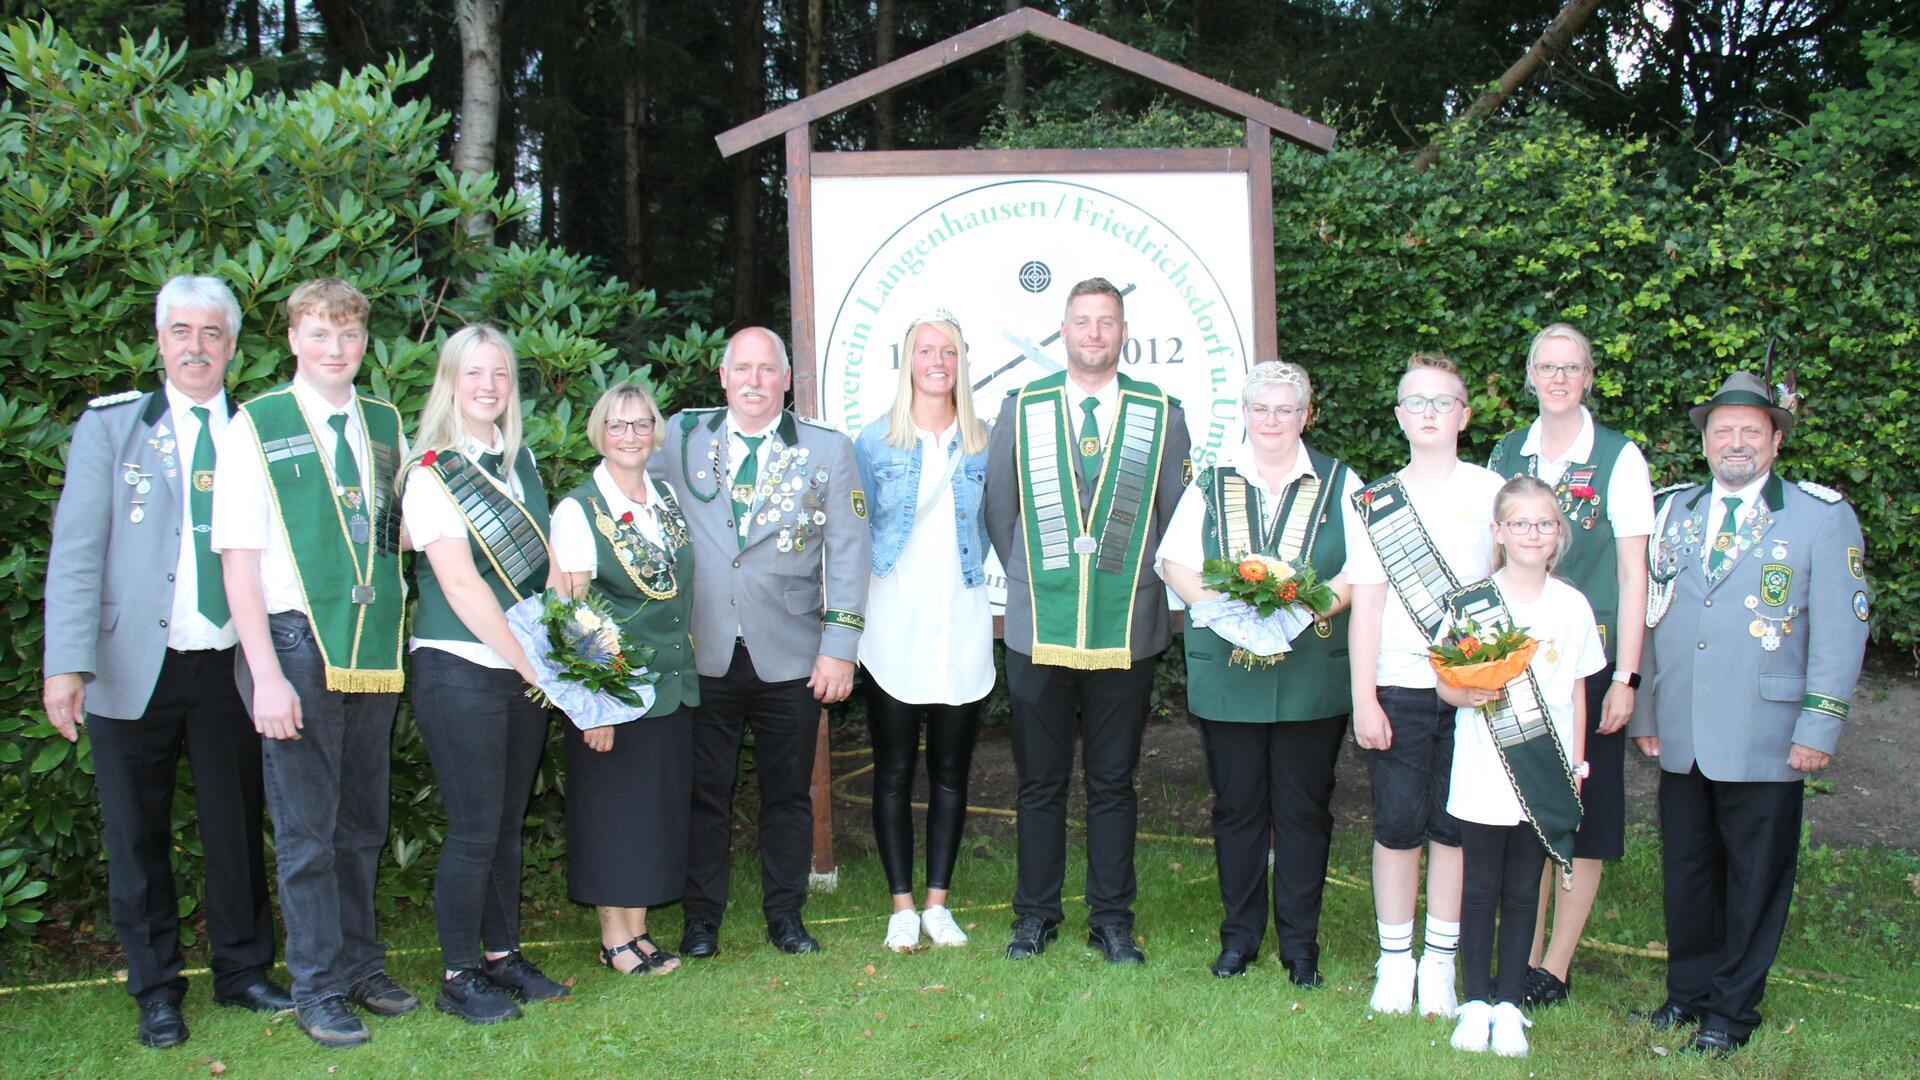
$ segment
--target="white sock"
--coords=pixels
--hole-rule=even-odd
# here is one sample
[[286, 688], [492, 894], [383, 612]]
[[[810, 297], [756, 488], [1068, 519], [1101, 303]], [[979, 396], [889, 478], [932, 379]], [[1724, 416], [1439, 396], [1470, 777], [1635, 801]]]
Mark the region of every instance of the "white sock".
[[1456, 955], [1460, 924], [1456, 921], [1449, 922], [1440, 920], [1430, 914], [1426, 917], [1423, 955], [1435, 956], [1451, 963]]
[[1382, 954], [1409, 954], [1412, 948], [1413, 922], [1409, 920], [1403, 923], [1391, 924], [1383, 922], [1377, 923]]

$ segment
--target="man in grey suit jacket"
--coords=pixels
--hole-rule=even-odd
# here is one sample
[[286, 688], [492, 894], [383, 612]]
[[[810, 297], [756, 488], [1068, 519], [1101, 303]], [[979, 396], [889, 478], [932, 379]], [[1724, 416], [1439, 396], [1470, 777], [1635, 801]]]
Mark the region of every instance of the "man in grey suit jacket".
[[693, 794], [682, 950], [689, 958], [714, 956], [729, 893], [732, 800], [744, 730], [754, 730], [764, 909], [768, 940], [788, 954], [817, 950], [801, 919], [810, 860], [812, 811], [809, 792], [820, 707], [848, 697], [865, 609], [871, 541], [851, 440], [830, 427], [797, 418], [781, 406], [792, 378], [784, 344], [773, 332], [755, 326], [729, 339], [719, 373], [727, 408], [681, 412], [669, 422], [665, 444], [648, 466], [678, 490], [695, 551], [693, 636], [702, 697], [694, 719]]
[[1063, 920], [1066, 796], [1076, 731], [1081, 733], [1087, 796], [1089, 943], [1113, 963], [1142, 963], [1145, 956], [1133, 941], [1134, 842], [1137, 814], [1135, 778], [1156, 663], [1172, 639], [1166, 592], [1150, 563], [1175, 508], [1189, 468], [1190, 438], [1183, 410], [1157, 387], [1118, 375], [1118, 356], [1127, 336], [1122, 295], [1105, 278], [1092, 278], [1071, 289], [1060, 333], [1068, 355], [1068, 370], [1036, 380], [1007, 396], [992, 432], [984, 502], [987, 530], [1008, 578], [1004, 632], [1018, 788], [1018, 871], [1009, 959], [1041, 954]]
[[165, 380], [161, 389], [96, 398], [76, 426], [54, 524], [45, 591], [44, 701], [50, 723], [70, 742], [87, 723], [107, 847], [110, 912], [128, 961], [127, 991], [141, 1004], [137, 1037], [144, 1046], [167, 1047], [186, 1041], [178, 910], [170, 860], [175, 772], [183, 742], [193, 774], [206, 873], [206, 912], [217, 1003], [267, 1010], [292, 1007], [289, 994], [266, 978], [274, 958], [274, 935], [263, 860], [261, 746], [234, 684], [234, 644], [217, 555], [208, 547], [215, 437], [233, 411], [223, 383], [239, 329], [240, 309], [224, 283], [208, 277], [178, 277], [165, 284], [156, 303], [156, 327]]
[[1761, 1019], [1757, 1007], [1786, 922], [1793, 889], [1805, 776], [1831, 763], [1861, 668], [1869, 619], [1862, 536], [1855, 514], [1838, 493], [1813, 483], [1784, 484], [1771, 468], [1794, 416], [1776, 404], [1764, 382], [1745, 372], [1730, 376], [1713, 399], [1691, 411], [1714, 480], [1663, 492], [1650, 553], [1649, 627], [1641, 669], [1646, 684], [1629, 728], [1642, 752], [1658, 760], [1668, 954], [1667, 1001], [1642, 1017], [1660, 1029], [1698, 1022], [1690, 1050], [1724, 1057], [1745, 1043]]

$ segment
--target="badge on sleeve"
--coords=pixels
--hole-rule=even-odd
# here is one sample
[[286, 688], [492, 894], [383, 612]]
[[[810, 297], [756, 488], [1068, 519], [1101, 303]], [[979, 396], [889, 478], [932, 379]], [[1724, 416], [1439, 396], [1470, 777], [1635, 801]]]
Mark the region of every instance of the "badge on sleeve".
[[1853, 610], [1857, 618], [1864, 622], [1869, 621], [1869, 608], [1868, 599], [1864, 591], [1855, 591], [1852, 602]]
[[855, 516], [861, 520], [866, 520], [867, 514], [867, 506], [864, 491], [855, 488], [850, 495], [851, 509]]
[[1761, 597], [1766, 605], [1776, 607], [1783, 606], [1786, 602], [1789, 590], [1792, 572], [1790, 567], [1779, 563], [1768, 563], [1763, 566], [1761, 585]]
[[1850, 547], [1847, 550], [1847, 563], [1850, 574], [1857, 580], [1864, 580], [1864, 561], [1862, 549]]

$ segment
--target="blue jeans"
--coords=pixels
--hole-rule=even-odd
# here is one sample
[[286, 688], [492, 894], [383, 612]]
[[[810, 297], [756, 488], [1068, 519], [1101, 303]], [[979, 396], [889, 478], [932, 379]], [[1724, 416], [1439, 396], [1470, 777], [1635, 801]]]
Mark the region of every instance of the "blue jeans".
[[[324, 665], [308, 619], [297, 611], [269, 615], [270, 634], [282, 671], [299, 697], [303, 727], [297, 740], [262, 739], [264, 787], [274, 828], [280, 906], [286, 933], [285, 959], [296, 1003], [304, 1005], [346, 993], [356, 981], [384, 968], [385, 945], [376, 936], [374, 895], [379, 856], [387, 835], [391, 734], [399, 695], [333, 692], [326, 689]], [[252, 705], [252, 675], [243, 659], [237, 664], [242, 698]]]

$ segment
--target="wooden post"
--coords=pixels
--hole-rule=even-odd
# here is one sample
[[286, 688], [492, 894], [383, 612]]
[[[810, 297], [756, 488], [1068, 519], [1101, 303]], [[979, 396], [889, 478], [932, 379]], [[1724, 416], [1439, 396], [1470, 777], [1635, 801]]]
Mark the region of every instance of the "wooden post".
[[1272, 190], [1272, 129], [1252, 118], [1245, 121], [1249, 193], [1251, 269], [1255, 355], [1251, 359], [1253, 364], [1279, 359], [1277, 339], [1277, 302]]

